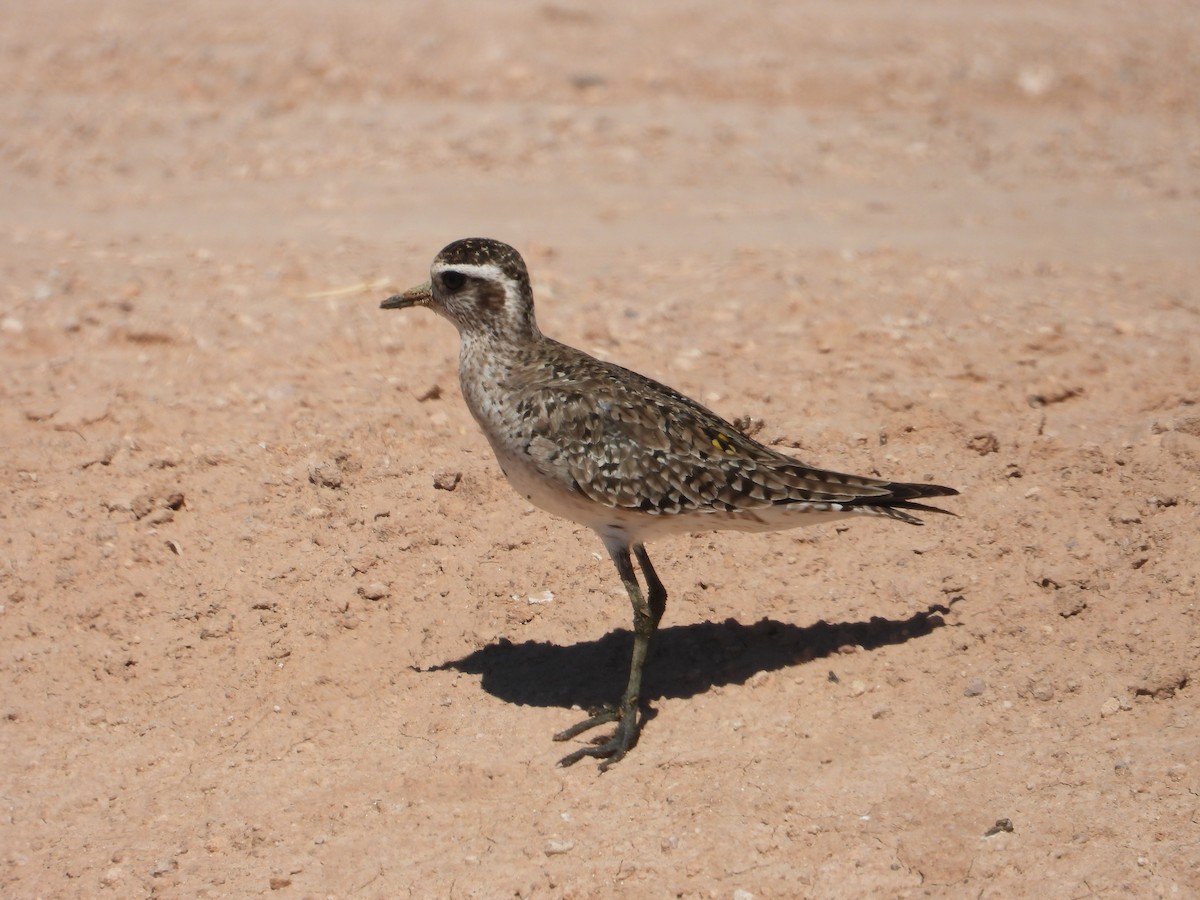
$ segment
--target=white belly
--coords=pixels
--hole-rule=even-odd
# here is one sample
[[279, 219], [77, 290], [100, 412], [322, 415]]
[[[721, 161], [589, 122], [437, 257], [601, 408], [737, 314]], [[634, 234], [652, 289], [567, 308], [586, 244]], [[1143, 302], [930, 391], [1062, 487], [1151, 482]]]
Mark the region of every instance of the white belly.
[[806, 509], [801, 505], [734, 512], [707, 510], [674, 515], [649, 513], [644, 511], [606, 506], [582, 495], [554, 476], [541, 473], [528, 457], [493, 443], [493, 449], [504, 473], [513, 488], [530, 503], [548, 512], [593, 529], [603, 538], [614, 536], [631, 543], [640, 543], [660, 537], [684, 533], [729, 530], [752, 532], [784, 530], [858, 516], [867, 511], [856, 509], [835, 511]]

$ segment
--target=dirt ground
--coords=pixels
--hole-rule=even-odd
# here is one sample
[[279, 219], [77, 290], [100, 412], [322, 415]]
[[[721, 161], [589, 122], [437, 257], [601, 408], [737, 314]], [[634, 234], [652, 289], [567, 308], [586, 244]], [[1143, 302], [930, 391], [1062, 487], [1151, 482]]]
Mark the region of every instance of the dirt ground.
[[[0, 755], [0, 894], [6, 897], [1022, 897], [1200, 896], [1200, 553], [1200, 9], [1193, 2], [643, 3], [286, 3], [43, 0], [7, 6], [0, 27]], [[671, 384], [813, 464], [962, 489], [924, 528], [863, 521], [769, 535], [696, 534], [649, 547], [671, 597], [647, 681], [648, 718], [638, 747], [603, 776], [590, 761], [562, 770], [552, 734], [621, 691], [631, 637], [628, 601], [594, 534], [530, 508], [508, 488], [458, 394], [455, 330], [427, 312], [381, 312], [380, 299], [421, 279], [444, 243], [473, 234], [505, 239], [527, 255], [545, 332]]]

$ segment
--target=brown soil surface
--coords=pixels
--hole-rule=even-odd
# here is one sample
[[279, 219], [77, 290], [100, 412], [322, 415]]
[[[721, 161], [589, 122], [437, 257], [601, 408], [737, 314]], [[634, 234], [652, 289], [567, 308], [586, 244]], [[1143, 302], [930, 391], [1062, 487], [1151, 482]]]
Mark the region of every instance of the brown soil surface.
[[[8, 4], [0, 28], [0, 686], [0, 893], [7, 897], [958, 897], [1200, 896], [1200, 535], [1200, 11], [1193, 2], [654, 3], [232, 3], [46, 0]], [[770, 535], [696, 534], [649, 548], [672, 597], [647, 681], [648, 719], [636, 750], [603, 776], [590, 761], [562, 770], [551, 735], [621, 690], [630, 639], [628, 601], [596, 537], [529, 507], [509, 490], [458, 394], [454, 329], [428, 313], [379, 311], [387, 292], [421, 280], [440, 246], [469, 234], [503, 238], [527, 255], [545, 332], [674, 385], [726, 415], [761, 419], [759, 437], [826, 467], [957, 485], [963, 494], [923, 528], [868, 521]]]

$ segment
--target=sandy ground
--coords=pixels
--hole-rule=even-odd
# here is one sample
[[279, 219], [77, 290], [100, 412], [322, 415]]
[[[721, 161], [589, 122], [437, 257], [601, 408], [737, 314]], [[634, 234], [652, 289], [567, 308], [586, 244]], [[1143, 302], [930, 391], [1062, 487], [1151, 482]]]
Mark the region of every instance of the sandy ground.
[[[342, 3], [10, 3], [0, 24], [0, 647], [0, 892], [6, 897], [1012, 897], [1200, 896], [1200, 714], [1197, 706], [1200, 384], [1200, 13], [1193, 2], [755, 4], [625, 3]], [[421, 280], [440, 246], [469, 234], [501, 238], [527, 255], [545, 332], [670, 383], [730, 417], [754, 415], [761, 438], [826, 467], [958, 485], [957, 514], [917, 528], [869, 521], [763, 536], [695, 534], [649, 548], [672, 597], [647, 682], [648, 720], [634, 753], [603, 776], [590, 761], [562, 771], [551, 735], [621, 690], [630, 639], [628, 601], [592, 533], [529, 508], [509, 489], [458, 395], [454, 329], [428, 313], [379, 311], [389, 291]]]

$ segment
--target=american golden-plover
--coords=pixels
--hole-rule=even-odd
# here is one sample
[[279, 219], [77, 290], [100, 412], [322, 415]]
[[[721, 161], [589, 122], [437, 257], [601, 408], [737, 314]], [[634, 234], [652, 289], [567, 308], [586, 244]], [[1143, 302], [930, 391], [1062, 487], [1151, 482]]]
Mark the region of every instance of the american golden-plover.
[[[770, 531], [856, 516], [883, 517], [921, 525], [911, 511], [945, 512], [915, 501], [958, 493], [941, 485], [893, 482], [814, 468], [757, 442], [697, 402], [653, 380], [543, 336], [535, 320], [532, 291], [526, 265], [517, 250], [496, 240], [472, 238], [449, 243], [433, 260], [430, 281], [382, 301], [382, 309], [427, 307], [451, 321], [460, 333], [460, 383], [465, 400], [513, 487], [532, 504], [593, 529], [604, 543], [633, 605], [634, 643], [627, 687], [618, 702], [554, 736], [565, 741], [601, 724], [616, 722], [615, 733], [564, 756], [559, 765], [568, 766], [587, 756], [602, 759], [601, 769], [621, 759], [637, 740], [641, 678], [653, 635], [664, 613], [667, 594], [645, 550], [645, 542], [666, 535], [711, 530]], [[643, 593], [631, 561], [632, 551], [648, 589]]]

